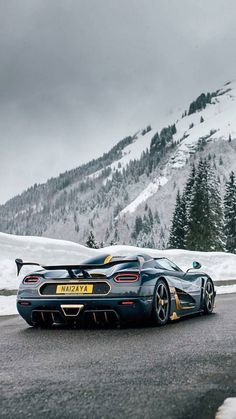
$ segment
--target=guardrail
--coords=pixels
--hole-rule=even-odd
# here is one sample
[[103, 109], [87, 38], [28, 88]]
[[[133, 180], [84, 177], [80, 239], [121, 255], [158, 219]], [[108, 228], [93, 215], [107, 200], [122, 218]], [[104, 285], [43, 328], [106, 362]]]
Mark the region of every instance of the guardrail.
[[228, 280], [219, 280], [213, 281], [214, 283], [214, 285], [219, 286], [234, 285], [236, 284], [236, 279], [230, 279]]

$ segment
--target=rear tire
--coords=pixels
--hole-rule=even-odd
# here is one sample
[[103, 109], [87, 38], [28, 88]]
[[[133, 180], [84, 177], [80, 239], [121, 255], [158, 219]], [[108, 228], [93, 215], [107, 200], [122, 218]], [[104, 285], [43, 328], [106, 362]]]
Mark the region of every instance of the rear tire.
[[152, 315], [152, 320], [154, 324], [158, 326], [162, 326], [166, 324], [167, 323], [169, 319], [170, 309], [170, 296], [169, 289], [167, 285], [164, 280], [160, 279], [157, 282], [154, 292], [153, 300]]
[[203, 298], [203, 310], [205, 314], [210, 314], [213, 312], [214, 306], [215, 295], [214, 294], [214, 287], [212, 282], [209, 278], [205, 284], [205, 288]]

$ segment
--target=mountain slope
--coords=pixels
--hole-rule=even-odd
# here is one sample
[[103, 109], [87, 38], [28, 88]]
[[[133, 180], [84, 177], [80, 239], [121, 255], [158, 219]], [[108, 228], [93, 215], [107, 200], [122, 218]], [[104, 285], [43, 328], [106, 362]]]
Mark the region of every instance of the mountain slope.
[[91, 229], [99, 241], [108, 244], [112, 241], [118, 243], [135, 244], [152, 247], [164, 247], [168, 238], [170, 221], [178, 188], [182, 191], [189, 169], [190, 163], [200, 157], [207, 157], [211, 159], [217, 173], [222, 191], [227, 176], [231, 170], [236, 170], [236, 83], [227, 83], [224, 87], [212, 93], [202, 94], [185, 110], [174, 118], [170, 125], [161, 129], [154, 124], [126, 138], [101, 157], [73, 170], [66, 172], [42, 185], [35, 185], [22, 194], [12, 199], [0, 207], [0, 230], [9, 233], [27, 235], [41, 235], [72, 240], [85, 243]]

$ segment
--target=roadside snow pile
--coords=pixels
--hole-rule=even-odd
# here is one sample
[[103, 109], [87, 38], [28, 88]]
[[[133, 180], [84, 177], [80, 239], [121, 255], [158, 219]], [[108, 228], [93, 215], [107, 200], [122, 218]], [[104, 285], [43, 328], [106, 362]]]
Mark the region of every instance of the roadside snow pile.
[[130, 255], [140, 253], [145, 253], [157, 257], [164, 256], [174, 261], [181, 269], [185, 270], [191, 267], [194, 260], [199, 261], [202, 265], [202, 270], [209, 274], [215, 280], [219, 280], [236, 279], [236, 255], [220, 252], [197, 252], [182, 250], [164, 250], [146, 249], [137, 247], [117, 245], [96, 250], [88, 248], [79, 244], [67, 241], [51, 239], [41, 237], [17, 236], [0, 233], [0, 290], [4, 289], [11, 290], [17, 289], [22, 277], [28, 272], [32, 271], [34, 267], [26, 267], [22, 269], [22, 273], [18, 279], [16, 276], [15, 258], [22, 258], [23, 260], [47, 264], [77, 264], [86, 259], [100, 253], [116, 255]]
[[196, 261], [200, 262], [202, 266], [201, 270], [207, 273], [211, 276], [213, 280], [221, 280], [236, 279], [236, 255], [228, 253], [220, 252], [201, 252], [182, 250], [173, 249], [169, 250], [160, 250], [143, 248], [128, 246], [116, 245], [118, 246], [112, 246], [99, 250], [101, 250], [105, 253], [116, 255], [129, 254], [145, 253], [150, 255], [154, 257], [166, 257], [170, 259], [178, 265], [182, 270], [186, 270], [192, 266], [192, 262], [196, 260]]
[[17, 289], [20, 282], [27, 272], [34, 270], [34, 266], [22, 268], [22, 273], [17, 279], [16, 274], [16, 266], [14, 262], [16, 258], [21, 258], [26, 261], [48, 264], [78, 263], [82, 260], [94, 255], [96, 251], [72, 242], [61, 240], [50, 239], [41, 237], [18, 236], [0, 233], [0, 290], [4, 289], [13, 290]]
[[217, 295], [220, 294], [225, 294], [236, 293], [236, 284], [232, 285], [231, 285], [215, 286], [215, 287]]
[[223, 405], [219, 408], [217, 413], [215, 419], [236, 419], [236, 398], [235, 398], [231, 397], [233, 398], [228, 398], [224, 401]]
[[[181, 250], [163, 250], [147, 249], [123, 245], [112, 246], [96, 250], [88, 248], [79, 244], [67, 241], [51, 239], [41, 237], [17, 236], [0, 233], [0, 290], [16, 290], [20, 282], [27, 272], [34, 270], [33, 266], [23, 268], [21, 274], [17, 279], [16, 274], [15, 258], [22, 258], [23, 260], [47, 264], [78, 264], [84, 260], [100, 253], [104, 254], [119, 255], [128, 255], [145, 253], [155, 257], [166, 257], [174, 261], [181, 269], [185, 270], [191, 267], [194, 260], [199, 261], [202, 265], [202, 270], [209, 274], [215, 280], [221, 280], [236, 279], [236, 255], [219, 252], [197, 252]], [[15, 296], [11, 296], [0, 295], [0, 315], [12, 314], [16, 314]], [[224, 286], [216, 287], [218, 294], [236, 292], [236, 285], [226, 285]]]
[[16, 295], [6, 296], [1, 296], [0, 294], [0, 316], [18, 314], [18, 312], [16, 306]]

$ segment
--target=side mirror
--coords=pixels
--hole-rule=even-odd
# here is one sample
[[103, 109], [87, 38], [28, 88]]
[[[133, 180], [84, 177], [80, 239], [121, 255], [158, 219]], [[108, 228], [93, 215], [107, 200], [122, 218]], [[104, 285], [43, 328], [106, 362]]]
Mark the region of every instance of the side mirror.
[[196, 261], [194, 261], [192, 265], [193, 269], [200, 269], [202, 265], [198, 262]]
[[185, 275], [192, 269], [200, 269], [201, 268], [201, 264], [199, 262], [195, 261], [192, 263], [192, 268], [187, 269], [187, 270], [184, 275]]

